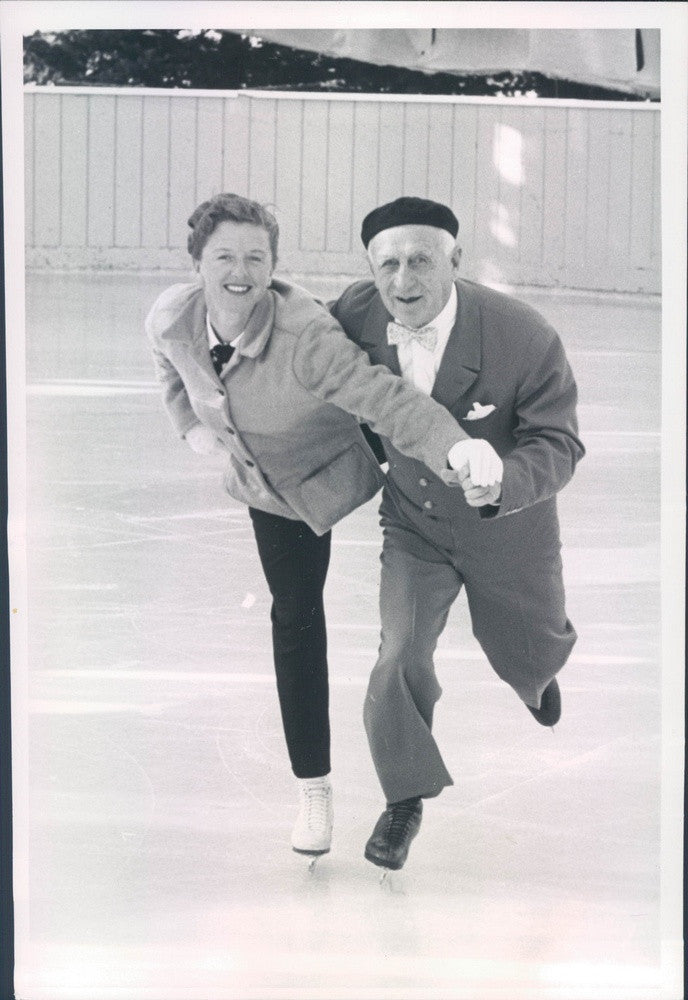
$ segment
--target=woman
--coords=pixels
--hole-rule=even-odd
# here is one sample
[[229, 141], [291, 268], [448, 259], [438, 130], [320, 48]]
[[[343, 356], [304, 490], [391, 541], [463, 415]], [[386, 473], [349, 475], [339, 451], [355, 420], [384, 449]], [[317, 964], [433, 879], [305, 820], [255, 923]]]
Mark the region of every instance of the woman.
[[331, 525], [375, 495], [385, 478], [360, 429], [359, 419], [438, 473], [445, 468], [450, 447], [467, 436], [446, 410], [380, 366], [371, 366], [365, 354], [348, 339], [326, 309], [303, 290], [273, 278], [278, 246], [278, 226], [274, 216], [259, 204], [234, 194], [221, 194], [200, 205], [189, 219], [188, 248], [199, 280], [171, 287], [158, 298], [145, 322], [167, 411], [179, 435], [198, 453], [227, 452], [225, 488], [232, 497], [247, 504], [264, 573], [273, 599], [271, 617], [278, 695], [291, 767], [299, 783], [300, 808], [292, 836], [293, 850], [316, 855], [330, 850], [332, 826], [326, 637], [323, 592], [330, 554]]

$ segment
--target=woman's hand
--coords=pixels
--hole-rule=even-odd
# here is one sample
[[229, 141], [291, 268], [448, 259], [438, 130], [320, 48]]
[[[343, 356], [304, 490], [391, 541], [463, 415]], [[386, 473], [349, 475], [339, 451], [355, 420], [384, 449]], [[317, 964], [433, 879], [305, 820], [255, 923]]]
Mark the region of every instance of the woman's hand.
[[222, 450], [222, 444], [212, 431], [201, 423], [197, 423], [185, 434], [185, 439], [194, 452], [201, 455], [212, 455]]

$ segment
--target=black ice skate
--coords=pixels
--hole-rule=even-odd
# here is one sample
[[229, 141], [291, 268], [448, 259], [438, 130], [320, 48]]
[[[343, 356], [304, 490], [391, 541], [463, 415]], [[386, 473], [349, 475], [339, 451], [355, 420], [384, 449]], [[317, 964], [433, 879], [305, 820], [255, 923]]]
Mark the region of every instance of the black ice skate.
[[561, 698], [560, 691], [557, 679], [553, 678], [547, 686], [542, 694], [540, 707], [536, 708], [528, 705], [526, 706], [538, 723], [544, 726], [552, 727], [559, 721], [561, 714]]
[[423, 803], [421, 798], [415, 797], [388, 805], [377, 822], [365, 849], [365, 858], [375, 865], [389, 871], [396, 871], [402, 868], [407, 858], [411, 842], [418, 832], [421, 823]]

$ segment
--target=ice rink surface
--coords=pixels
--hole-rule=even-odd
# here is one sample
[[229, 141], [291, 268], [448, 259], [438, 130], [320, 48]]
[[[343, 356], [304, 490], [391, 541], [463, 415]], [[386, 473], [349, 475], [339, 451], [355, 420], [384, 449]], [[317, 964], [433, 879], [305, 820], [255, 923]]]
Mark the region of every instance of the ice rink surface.
[[155, 295], [179, 276], [36, 274], [27, 283], [29, 835], [18, 865], [18, 998], [78, 1000], [223, 1000], [227, 998], [461, 998], [465, 1000], [680, 1000], [667, 991], [669, 943], [660, 924], [660, 310], [656, 299], [518, 291], [560, 331], [579, 383], [581, 434], [589, 452], [560, 499], [568, 609], [580, 639], [561, 677], [564, 716], [554, 731], [540, 727], [490, 668], [472, 636], [463, 594], [452, 612], [437, 654], [443, 693], [434, 729], [456, 784], [429, 803], [406, 867], [381, 886], [362, 849], [383, 804], [360, 720], [366, 680], [376, 655], [379, 529], [374, 501], [336, 527], [326, 595], [329, 622], [335, 830], [333, 850], [311, 873], [288, 845], [297, 800], [282, 735], [272, 672], [268, 599], [246, 511], [221, 492], [218, 462], [198, 457], [175, 437], [160, 404], [141, 324]]

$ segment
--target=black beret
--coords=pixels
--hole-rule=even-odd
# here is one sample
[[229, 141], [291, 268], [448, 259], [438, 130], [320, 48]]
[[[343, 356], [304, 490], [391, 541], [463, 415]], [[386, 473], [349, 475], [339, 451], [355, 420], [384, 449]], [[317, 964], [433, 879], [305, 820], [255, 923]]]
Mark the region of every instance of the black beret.
[[362, 241], [366, 249], [373, 236], [386, 229], [404, 225], [427, 225], [447, 230], [454, 238], [458, 235], [459, 225], [458, 220], [449, 207], [431, 200], [408, 196], [399, 198], [394, 201], [378, 207], [371, 211], [363, 220], [361, 234]]

